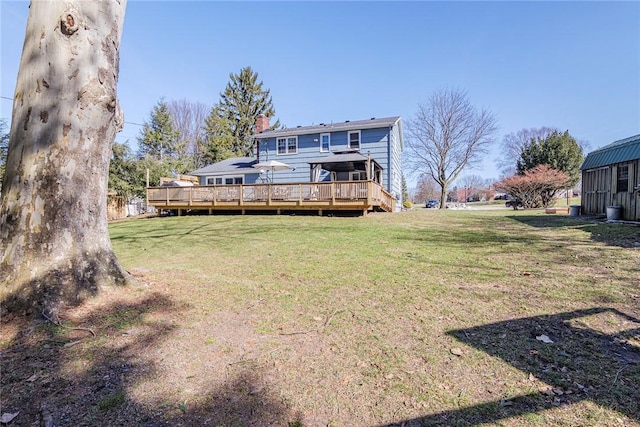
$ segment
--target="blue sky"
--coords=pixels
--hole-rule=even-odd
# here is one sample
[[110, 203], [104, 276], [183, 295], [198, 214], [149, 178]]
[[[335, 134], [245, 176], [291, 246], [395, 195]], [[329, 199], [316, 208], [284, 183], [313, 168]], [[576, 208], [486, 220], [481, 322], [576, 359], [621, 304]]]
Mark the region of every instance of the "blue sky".
[[[425, 101], [438, 88], [466, 89], [470, 101], [478, 107], [487, 107], [496, 114], [500, 128], [495, 149], [477, 169], [466, 172], [497, 179], [495, 161], [503, 135], [528, 127], [555, 126], [589, 142], [592, 149], [640, 133], [640, 2], [289, 2], [143, 1], [129, 0], [122, 39], [119, 96], [128, 123], [115, 140], [134, 144], [140, 128], [132, 123], [143, 123], [159, 99], [186, 99], [211, 105], [217, 101], [230, 76], [249, 64], [271, 92], [278, 119], [287, 126], [400, 115], [406, 120], [414, 114], [417, 103]], [[1, 117], [9, 119], [13, 95], [28, 11], [28, 1], [1, 1]]]

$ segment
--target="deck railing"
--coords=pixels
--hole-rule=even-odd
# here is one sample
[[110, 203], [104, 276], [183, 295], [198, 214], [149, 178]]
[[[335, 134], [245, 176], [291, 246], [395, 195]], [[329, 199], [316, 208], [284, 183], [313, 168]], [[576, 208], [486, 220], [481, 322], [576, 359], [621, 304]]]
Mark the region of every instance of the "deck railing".
[[321, 205], [341, 207], [353, 205], [357, 208], [368, 207], [379, 207], [386, 211], [392, 211], [395, 204], [395, 198], [378, 183], [371, 181], [337, 181], [339, 182], [306, 183], [226, 185], [175, 187], [171, 186], [147, 188], [148, 204], [161, 208], [169, 208], [173, 206], [188, 207], [245, 206], [310, 206]]

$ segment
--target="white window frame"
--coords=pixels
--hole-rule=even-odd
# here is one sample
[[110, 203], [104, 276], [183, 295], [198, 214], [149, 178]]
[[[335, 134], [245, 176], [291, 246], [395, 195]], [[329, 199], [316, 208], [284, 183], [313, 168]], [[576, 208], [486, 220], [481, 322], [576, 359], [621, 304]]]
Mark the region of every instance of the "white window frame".
[[[208, 176], [206, 179], [207, 185], [242, 185], [244, 182], [244, 175], [225, 175], [223, 176]], [[228, 180], [232, 180], [231, 184], [225, 182]], [[210, 180], [214, 182], [210, 184]], [[235, 182], [239, 180], [241, 182]]]
[[[350, 149], [356, 149], [360, 150], [361, 146], [362, 146], [361, 135], [361, 131], [359, 130], [355, 131], [348, 131], [348, 135], [347, 144]], [[351, 137], [352, 134], [357, 134], [358, 136], [358, 146], [356, 147], [352, 147], [351, 142], [352, 144]]]
[[[292, 155], [298, 153], [298, 136], [289, 136], [287, 137], [280, 137], [276, 138], [276, 151], [277, 155]], [[291, 151], [289, 147], [291, 141], [295, 141], [295, 148]], [[281, 141], [284, 141], [284, 149], [282, 152], [280, 149], [280, 145], [279, 145]]]
[[[323, 133], [321, 134], [320, 135], [320, 145], [319, 143], [320, 152], [330, 152], [331, 150], [331, 134], [329, 133]], [[327, 137], [327, 147], [325, 150], [324, 148], [323, 137]]]
[[366, 181], [366, 171], [353, 171], [349, 172], [349, 177], [350, 181]]

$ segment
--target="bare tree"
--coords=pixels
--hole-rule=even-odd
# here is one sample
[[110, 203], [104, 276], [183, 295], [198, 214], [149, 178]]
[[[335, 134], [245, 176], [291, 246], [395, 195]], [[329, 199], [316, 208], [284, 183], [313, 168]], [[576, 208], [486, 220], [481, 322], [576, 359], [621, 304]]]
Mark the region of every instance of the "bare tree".
[[520, 159], [527, 145], [534, 141], [545, 139], [555, 131], [559, 131], [557, 128], [549, 127], [542, 127], [538, 128], [524, 128], [515, 133], [510, 133], [504, 136], [502, 142], [502, 157], [496, 160], [496, 164], [500, 169], [503, 176], [510, 176], [515, 174], [517, 169], [516, 164], [517, 160]]
[[486, 190], [487, 186], [487, 180], [484, 178], [478, 175], [471, 174], [462, 176], [456, 181], [457, 186], [462, 189], [464, 189], [465, 197], [465, 202], [471, 201], [468, 199], [479, 199], [482, 190]]
[[124, 284], [131, 278], [120, 266], [112, 250], [107, 227], [106, 204], [109, 160], [116, 132], [121, 129], [123, 121], [116, 95], [120, 39], [127, 0], [52, 0], [31, 1], [23, 50], [15, 92], [4, 186], [0, 200], [0, 298], [6, 308], [36, 309], [55, 317], [60, 304], [77, 302], [97, 292], [104, 285]]
[[439, 190], [438, 185], [429, 174], [423, 174], [418, 178], [414, 192], [413, 196], [413, 200], [417, 203], [423, 203], [432, 198], [439, 197]]
[[185, 159], [189, 159], [195, 169], [204, 166], [205, 141], [206, 137], [205, 130], [205, 122], [211, 108], [203, 103], [190, 101], [185, 99], [169, 101], [168, 106], [175, 130], [179, 133], [179, 141], [177, 145], [179, 156]]
[[444, 89], [435, 92], [426, 103], [418, 103], [418, 110], [414, 117], [407, 122], [405, 137], [409, 154], [407, 164], [415, 172], [429, 174], [440, 187], [440, 208], [444, 210], [448, 187], [459, 175], [465, 167], [472, 166], [480, 160], [482, 155], [487, 153], [489, 147], [494, 141], [494, 136], [498, 128], [494, 114], [484, 109], [479, 111], [468, 101], [466, 91]]

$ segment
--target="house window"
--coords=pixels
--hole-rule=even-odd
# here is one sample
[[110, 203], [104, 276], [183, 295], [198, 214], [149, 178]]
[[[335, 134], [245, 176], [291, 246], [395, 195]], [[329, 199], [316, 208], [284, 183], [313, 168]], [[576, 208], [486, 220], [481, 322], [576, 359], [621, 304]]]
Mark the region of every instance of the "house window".
[[277, 152], [280, 156], [280, 154], [297, 154], [297, 136], [293, 136], [295, 137], [291, 137], [279, 138], [277, 140]]
[[207, 185], [239, 185], [243, 184], [243, 176], [226, 176], [222, 177], [207, 177]]
[[360, 140], [361, 134], [360, 136], [360, 131], [350, 131], [348, 134], [348, 144], [349, 148], [354, 149], [360, 149]]
[[353, 171], [351, 172], [350, 173], [350, 180], [353, 181], [362, 181], [366, 180], [366, 171]]
[[329, 152], [330, 150], [330, 133], [320, 134], [320, 151], [323, 152]]
[[627, 192], [629, 188], [629, 165], [621, 165], [617, 167], [617, 192]]

